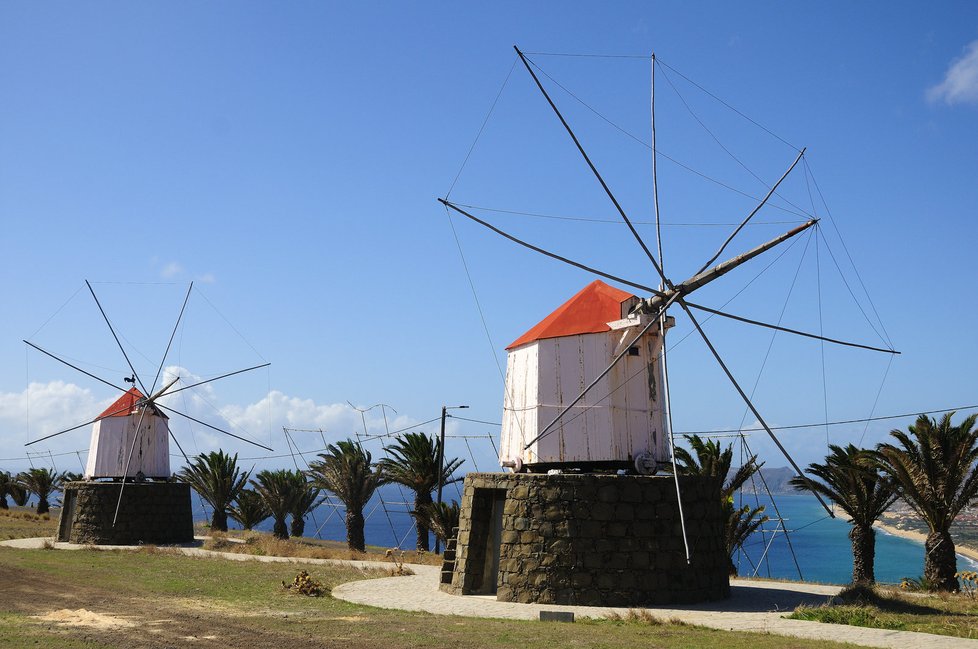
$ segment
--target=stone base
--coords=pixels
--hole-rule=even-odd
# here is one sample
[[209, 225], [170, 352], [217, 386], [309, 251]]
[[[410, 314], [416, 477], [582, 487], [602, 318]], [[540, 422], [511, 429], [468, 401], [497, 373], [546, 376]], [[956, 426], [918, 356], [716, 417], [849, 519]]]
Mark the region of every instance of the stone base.
[[710, 601], [729, 597], [730, 589], [718, 485], [714, 480], [695, 477], [680, 477], [680, 487], [691, 562], [687, 564], [677, 502], [675, 479], [670, 476], [571, 474], [552, 475], [471, 473], [465, 479], [452, 581], [440, 587], [455, 594], [496, 594], [499, 601], [602, 606], [643, 606]]
[[65, 485], [58, 535], [58, 541], [85, 544], [132, 545], [139, 544], [179, 544], [193, 541], [193, 522], [190, 485], [184, 483], [170, 482], [154, 482], [126, 483], [115, 527], [113, 523], [121, 482], [73, 482]]

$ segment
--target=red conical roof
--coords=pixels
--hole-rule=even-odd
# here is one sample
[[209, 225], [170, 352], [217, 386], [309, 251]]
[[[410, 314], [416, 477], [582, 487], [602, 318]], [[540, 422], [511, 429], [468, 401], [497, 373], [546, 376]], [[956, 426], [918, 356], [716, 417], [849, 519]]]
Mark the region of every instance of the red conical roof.
[[572, 335], [610, 331], [609, 323], [622, 318], [621, 304], [635, 296], [609, 285], [600, 280], [595, 280], [559, 307], [552, 313], [508, 346], [507, 350], [538, 340]]
[[[135, 410], [138, 403], [145, 398], [144, 396], [137, 388], [133, 387], [125, 393], [98, 416], [98, 419], [113, 417], [125, 417], [130, 415]], [[152, 408], [153, 414], [167, 418], [159, 409], [154, 406]]]

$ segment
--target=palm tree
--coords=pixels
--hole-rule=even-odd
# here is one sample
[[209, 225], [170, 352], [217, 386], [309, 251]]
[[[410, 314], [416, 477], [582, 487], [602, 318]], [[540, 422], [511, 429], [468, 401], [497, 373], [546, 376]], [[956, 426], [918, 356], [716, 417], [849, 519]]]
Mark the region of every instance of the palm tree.
[[738, 572], [737, 567], [733, 560], [733, 555], [738, 548], [742, 548], [747, 540], [758, 528], [769, 520], [768, 516], [763, 514], [765, 507], [761, 505], [753, 509], [749, 504], [738, 509], [733, 507], [733, 498], [728, 501], [723, 502], [721, 506], [723, 511], [725, 530], [724, 528], [725, 547], [730, 558], [729, 569], [729, 574], [736, 576]]
[[442, 484], [450, 484], [462, 479], [453, 477], [453, 472], [465, 461], [457, 458], [445, 459], [442, 467], [437, 466], [442, 443], [434, 437], [418, 433], [407, 433], [386, 449], [390, 456], [381, 460], [379, 465], [386, 479], [409, 488], [415, 493], [414, 510], [412, 514], [416, 520], [418, 550], [428, 551], [429, 547], [428, 528], [423, 516], [419, 515], [432, 500], [431, 494], [438, 486], [440, 477]]
[[896, 443], [882, 443], [877, 446], [876, 455], [881, 470], [897, 484], [900, 497], [928, 525], [929, 531], [925, 543], [924, 579], [936, 590], [956, 591], [960, 588], [956, 577], [956, 558], [954, 544], [950, 534], [950, 527], [960, 511], [978, 496], [978, 431], [975, 427], [978, 414], [965, 418], [957, 427], [951, 424], [954, 412], [943, 415], [939, 422], [921, 414], [907, 432], [896, 429], [890, 432]]
[[257, 478], [250, 481], [254, 489], [260, 496], [271, 513], [274, 520], [273, 535], [282, 539], [288, 539], [289, 535], [286, 519], [293, 507], [296, 496], [295, 482], [292, 471], [282, 469], [278, 470], [263, 470], [257, 474]]
[[15, 505], [22, 507], [26, 506], [31, 493], [18, 482], [18, 476], [14, 476], [12, 479], [12, 485], [9, 493]]
[[460, 507], [458, 502], [453, 500], [450, 504], [445, 502], [439, 503], [435, 502], [428, 504], [420, 514], [437, 538], [441, 540], [446, 546], [454, 531], [459, 526], [460, 514]]
[[5, 471], [0, 471], [0, 509], [8, 509], [7, 496], [10, 496], [16, 505], [23, 506], [26, 502], [28, 493], [25, 490], [9, 472]]
[[62, 475], [53, 470], [46, 468], [31, 468], [29, 471], [19, 473], [16, 480], [24, 490], [37, 495], [39, 500], [37, 505], [36, 514], [48, 513], [50, 508], [48, 497], [59, 490], [62, 482]]
[[249, 476], [249, 472], [239, 470], [237, 466], [237, 454], [230, 456], [220, 450], [216, 452], [202, 453], [194, 457], [190, 464], [176, 474], [177, 478], [187, 483], [205, 500], [210, 504], [213, 510], [211, 529], [218, 531], [227, 531], [228, 508], [246, 486]]
[[751, 508], [750, 506], [734, 508], [734, 495], [761, 467], [763, 463], [758, 464], [756, 455], [752, 456], [727, 480], [731, 467], [733, 456], [732, 444], [722, 451], [719, 442], [712, 440], [704, 440], [697, 435], [685, 436], [696, 457], [683, 447], [675, 447], [678, 474], [683, 475], [692, 475], [712, 478], [717, 481], [724, 525], [724, 535], [727, 552], [730, 559], [729, 566], [730, 574], [738, 574], [732, 557], [735, 551], [743, 546], [748, 537], [769, 519], [764, 513], [764, 507]]
[[386, 480], [381, 470], [372, 463], [372, 455], [357, 442], [348, 439], [333, 445], [327, 445], [326, 453], [318, 455], [321, 459], [310, 464], [310, 469], [313, 481], [322, 488], [334, 494], [344, 505], [346, 512], [345, 520], [348, 547], [352, 550], [364, 552], [365, 546], [363, 510], [376, 491]]
[[304, 472], [297, 470], [291, 472], [294, 492], [294, 499], [289, 512], [291, 516], [291, 534], [294, 538], [303, 536], [305, 527], [305, 516], [320, 504], [319, 497], [321, 489], [310, 482]]
[[238, 494], [235, 502], [230, 505], [228, 512], [230, 517], [241, 525], [244, 530], [250, 530], [272, 515], [264, 500], [256, 491], [248, 489], [242, 489]]
[[64, 483], [83, 481], [83, 474], [75, 472], [66, 471], [62, 473]]
[[837, 504], [849, 516], [852, 527], [848, 536], [852, 542], [853, 562], [852, 583], [857, 584], [871, 584], [875, 582], [874, 566], [875, 558], [875, 531], [873, 526], [876, 521], [897, 498], [895, 486], [891, 480], [880, 474], [870, 452], [850, 444], [843, 448], [837, 445], [829, 445], [830, 453], [823, 464], [812, 463], [808, 465], [807, 472], [818, 479], [809, 481], [798, 475], [791, 479], [790, 483], [797, 491], [813, 490]]

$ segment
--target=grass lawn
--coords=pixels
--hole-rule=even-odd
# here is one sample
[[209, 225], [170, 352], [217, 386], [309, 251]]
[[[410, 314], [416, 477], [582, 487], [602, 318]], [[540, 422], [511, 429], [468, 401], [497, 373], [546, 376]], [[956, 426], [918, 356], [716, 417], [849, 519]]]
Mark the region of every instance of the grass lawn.
[[[365, 554], [350, 550], [345, 542], [305, 537], [282, 540], [274, 538], [270, 533], [264, 532], [246, 531], [212, 532], [208, 529], [202, 529], [196, 533], [212, 536], [204, 545], [204, 549], [262, 556], [284, 556], [296, 558], [359, 560], [390, 562], [390, 557], [386, 554], [389, 549], [376, 546], [367, 546]], [[441, 565], [441, 557], [433, 553], [395, 550], [398, 560], [407, 563], [416, 563], [432, 565]]]
[[383, 610], [343, 602], [328, 596], [317, 598], [303, 597], [283, 588], [282, 581], [290, 582], [302, 568], [328, 589], [339, 583], [386, 574], [341, 567], [228, 561], [219, 559], [183, 557], [151, 548], [139, 552], [32, 550], [0, 549], [0, 583], [4, 584], [0, 607], [0, 647], [49, 646], [96, 649], [173, 646], [216, 647], [343, 647], [349, 649], [373, 647], [519, 647], [526, 649], [554, 647], [721, 647], [728, 649], [843, 646], [767, 635], [725, 632], [667, 623], [639, 616], [615, 620], [580, 620], [573, 624], [477, 619]]
[[[0, 648], [34, 646], [96, 649], [169, 646], [263, 646], [270, 644], [300, 648], [342, 645], [346, 647], [501, 647], [519, 645], [525, 649], [558, 645], [617, 648], [622, 646], [751, 648], [832, 646], [821, 643], [758, 634], [730, 633], [668, 623], [645, 614], [564, 624], [446, 617], [378, 609], [350, 604], [329, 597], [309, 598], [294, 594], [282, 587], [304, 568], [329, 591], [335, 585], [357, 579], [386, 576], [386, 572], [326, 566], [268, 564], [182, 557], [149, 547], [139, 552], [115, 552], [0, 549], [0, 641]], [[966, 595], [945, 596], [909, 595], [890, 589], [850, 592], [841, 604], [797, 609], [790, 617], [797, 619], [978, 638], [978, 602]], [[342, 543], [304, 539], [279, 542], [266, 533], [230, 533], [247, 543], [234, 543], [219, 535], [207, 544], [211, 549], [300, 558], [385, 559], [380, 548], [368, 548], [368, 554], [352, 553]], [[29, 509], [0, 510], [0, 539], [54, 536], [59, 514], [37, 516]], [[436, 558], [405, 553], [407, 562], [434, 562]]]
[[0, 540], [5, 540], [19, 538], [44, 537], [53, 537], [56, 531], [60, 513], [60, 509], [52, 509], [49, 514], [38, 515], [30, 508], [16, 506], [5, 510], [0, 508]]
[[872, 589], [854, 587], [840, 593], [840, 603], [814, 607], [799, 607], [790, 617], [794, 619], [808, 620], [847, 625], [920, 632], [969, 638], [978, 638], [978, 603], [971, 594], [905, 594], [894, 588], [879, 587]]
[[[195, 534], [213, 536], [203, 545], [206, 549], [262, 556], [267, 555], [301, 558], [373, 560], [390, 562], [390, 558], [386, 556], [387, 547], [367, 546], [366, 554], [349, 550], [345, 542], [305, 537], [291, 539], [284, 541], [275, 539], [270, 533], [234, 530], [224, 533], [212, 533], [209, 527], [198, 523], [195, 527]], [[51, 513], [38, 516], [31, 508], [13, 506], [7, 510], [0, 509], [0, 540], [23, 538], [52, 537], [56, 534], [60, 513], [60, 508], [52, 508]], [[431, 565], [440, 565], [441, 557], [432, 553], [420, 553], [410, 550], [398, 553], [398, 559], [406, 563], [419, 563]], [[235, 539], [246, 543], [234, 543]]]

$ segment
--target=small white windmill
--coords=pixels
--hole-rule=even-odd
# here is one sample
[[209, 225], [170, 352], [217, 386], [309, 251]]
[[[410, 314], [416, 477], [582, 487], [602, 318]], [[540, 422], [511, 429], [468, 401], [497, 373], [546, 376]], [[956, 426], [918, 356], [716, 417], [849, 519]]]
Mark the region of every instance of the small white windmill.
[[[117, 494], [113, 492], [114, 505], [108, 517], [112, 528], [117, 526], [127, 484], [142, 483], [148, 480], [165, 483], [171, 480], [169, 457], [169, 439], [173, 440], [189, 465], [189, 460], [170, 428], [168, 413], [174, 414], [221, 433], [269, 451], [274, 449], [193, 417], [161, 402], [161, 398], [222, 379], [271, 365], [265, 363], [178, 387], [179, 376], [157, 389], [168, 356], [194, 286], [191, 281], [152, 383], [146, 384], [137, 372], [90, 283], [86, 280], [86, 285], [130, 370], [132, 376], [124, 378], [124, 383], [132, 384], [132, 388], [123, 387], [87, 371], [26, 340], [25, 344], [59, 362], [122, 393], [118, 399], [98, 416], [85, 422], [29, 442], [28, 446], [92, 425], [91, 442], [84, 478], [91, 485], [103, 479], [118, 484]], [[74, 503], [67, 497], [62, 517], [63, 536], [68, 532], [63, 528], [71, 526]], [[103, 510], [99, 515], [103, 528], [106, 523]], [[105, 509], [104, 498], [100, 498], [99, 507]], [[139, 535], [140, 540], [150, 541]]]

